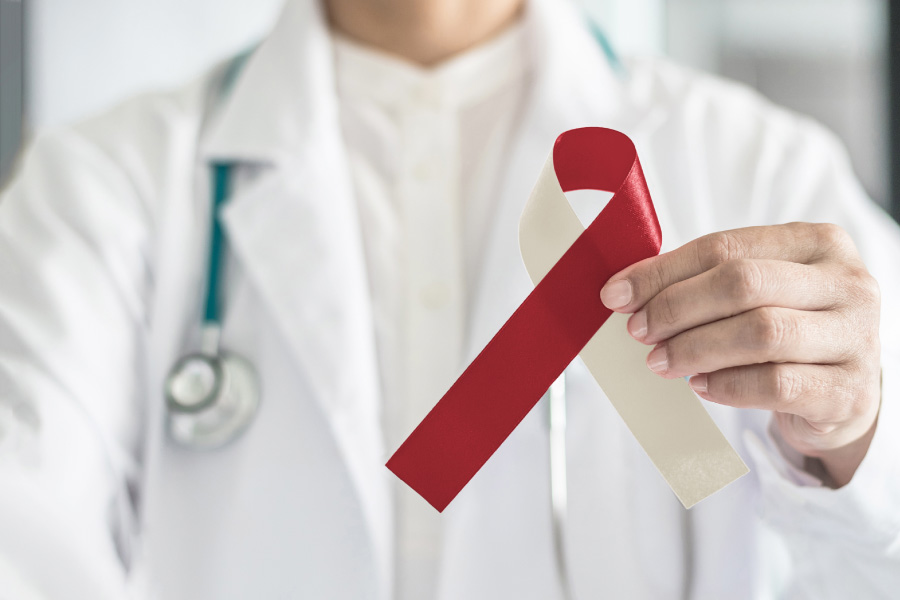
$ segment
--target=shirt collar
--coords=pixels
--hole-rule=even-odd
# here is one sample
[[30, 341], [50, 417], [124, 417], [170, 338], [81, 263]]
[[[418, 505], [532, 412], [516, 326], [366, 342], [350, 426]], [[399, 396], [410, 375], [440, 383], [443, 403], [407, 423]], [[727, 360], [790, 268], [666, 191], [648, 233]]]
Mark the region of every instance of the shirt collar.
[[[274, 29], [246, 62], [226, 97], [218, 99], [202, 140], [200, 154], [202, 159], [304, 164], [315, 164], [317, 147], [340, 132], [334, 46], [319, 0], [288, 0]], [[533, 72], [531, 104], [556, 113], [567, 113], [583, 124], [600, 124], [626, 107], [632, 112], [624, 100], [624, 86], [590, 33], [583, 15], [567, 0], [527, 0], [522, 29], [512, 28], [494, 39], [437, 67], [432, 76], [441, 82], [439, 96], [458, 103], [485, 91], [467, 91], [461, 80], [489, 86], [498, 64], [530, 65]], [[399, 74], [405, 67], [411, 80], [428, 76], [409, 65], [395, 65]], [[482, 73], [482, 67], [492, 76], [478, 78], [472, 73]], [[528, 52], [515, 52], [524, 45]]]
[[411, 106], [426, 106], [454, 110], [479, 102], [519, 78], [526, 72], [529, 58], [525, 40], [525, 25], [518, 20], [491, 39], [452, 57], [434, 67], [422, 67], [399, 57], [358, 43], [340, 34], [333, 35], [334, 43], [337, 88], [339, 96], [346, 101], [372, 101], [386, 106], [400, 109]]

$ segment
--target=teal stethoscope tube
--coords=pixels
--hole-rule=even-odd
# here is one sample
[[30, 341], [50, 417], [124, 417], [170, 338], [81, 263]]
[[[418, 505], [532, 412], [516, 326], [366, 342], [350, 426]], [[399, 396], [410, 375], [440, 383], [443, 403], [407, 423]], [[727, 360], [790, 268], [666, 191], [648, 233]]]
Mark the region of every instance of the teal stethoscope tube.
[[627, 70], [607, 37], [603, 31], [595, 21], [589, 17], [585, 17], [585, 21], [590, 32], [594, 38], [614, 72], [619, 76], [624, 78], [627, 74]]
[[219, 346], [222, 326], [222, 301], [220, 290], [223, 277], [223, 258], [226, 253], [226, 242], [220, 219], [220, 213], [230, 194], [232, 163], [212, 163], [211, 172], [212, 203], [210, 207], [206, 296], [203, 307], [203, 322], [200, 351], [185, 355], [174, 364], [169, 373], [165, 387], [168, 410], [168, 430], [171, 438], [181, 446], [192, 449], [216, 449], [237, 438], [250, 424], [257, 412], [260, 398], [258, 381], [252, 365], [237, 354], [221, 350]]
[[230, 194], [232, 163], [212, 163], [211, 168], [211, 185], [212, 193], [211, 220], [209, 251], [209, 257], [204, 315], [204, 325], [217, 326], [221, 324], [221, 300], [219, 292], [222, 266], [222, 257], [225, 252], [225, 241], [219, 214]]

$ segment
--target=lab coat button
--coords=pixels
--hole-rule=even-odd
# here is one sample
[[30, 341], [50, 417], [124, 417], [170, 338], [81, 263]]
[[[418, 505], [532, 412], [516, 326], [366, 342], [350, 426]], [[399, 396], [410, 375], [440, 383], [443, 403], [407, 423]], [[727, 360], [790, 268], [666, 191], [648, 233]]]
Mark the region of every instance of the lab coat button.
[[439, 309], [445, 306], [449, 299], [450, 290], [447, 285], [441, 282], [433, 282], [423, 287], [420, 292], [420, 299], [422, 304], [427, 308], [435, 310]]

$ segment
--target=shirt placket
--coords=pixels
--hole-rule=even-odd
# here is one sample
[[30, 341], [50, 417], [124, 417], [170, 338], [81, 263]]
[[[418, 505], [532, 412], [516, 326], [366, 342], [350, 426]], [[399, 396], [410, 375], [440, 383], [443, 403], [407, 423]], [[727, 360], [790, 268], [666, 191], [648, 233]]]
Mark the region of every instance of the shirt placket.
[[[437, 87], [422, 85], [413, 94], [413, 100], [402, 117], [403, 152], [399, 190], [404, 221], [406, 278], [404, 310], [405, 350], [403, 429], [410, 433], [459, 375], [464, 324], [464, 280], [458, 172], [459, 139], [456, 111], [441, 105]], [[405, 517], [400, 521], [402, 551], [407, 559], [399, 585], [400, 598], [427, 598], [433, 593], [440, 542], [439, 514], [411, 490], [401, 486], [398, 497], [398, 509]]]
[[406, 345], [407, 363], [406, 378], [408, 404], [406, 430], [410, 431], [427, 413], [458, 375], [462, 339], [464, 310], [463, 259], [457, 174], [458, 144], [455, 112], [430, 102], [411, 109], [404, 120], [405, 151], [401, 195], [405, 220], [407, 285], [406, 296]]

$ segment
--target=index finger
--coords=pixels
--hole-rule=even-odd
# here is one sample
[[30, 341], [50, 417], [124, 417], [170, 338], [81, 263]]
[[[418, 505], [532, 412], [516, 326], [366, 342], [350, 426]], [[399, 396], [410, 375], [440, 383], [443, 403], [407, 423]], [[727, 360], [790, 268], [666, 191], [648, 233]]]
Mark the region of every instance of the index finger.
[[807, 264], [814, 263], [837, 245], [842, 243], [834, 225], [803, 223], [790, 223], [782, 225], [749, 227], [710, 234], [699, 238], [672, 251], [640, 261], [613, 275], [601, 290], [601, 299], [608, 308], [617, 312], [630, 313], [638, 310], [657, 294], [670, 285], [698, 275], [726, 261], [743, 258], [772, 259]]

